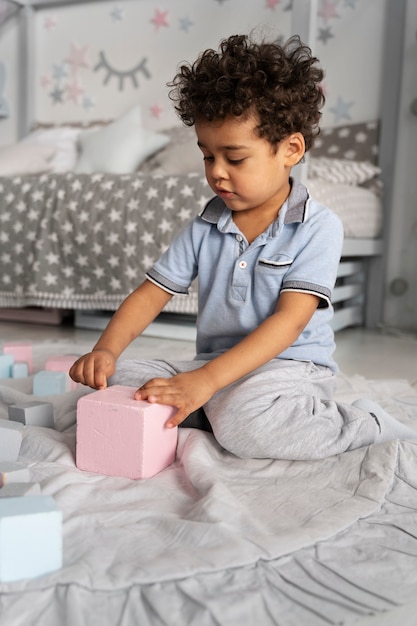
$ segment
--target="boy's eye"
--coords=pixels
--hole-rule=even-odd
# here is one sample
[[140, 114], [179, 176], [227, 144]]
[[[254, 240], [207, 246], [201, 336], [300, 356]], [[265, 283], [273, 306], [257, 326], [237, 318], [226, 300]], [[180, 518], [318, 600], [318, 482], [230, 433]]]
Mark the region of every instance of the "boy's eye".
[[243, 158], [241, 159], [228, 159], [228, 162], [233, 165], [237, 165], [241, 164], [244, 160]]

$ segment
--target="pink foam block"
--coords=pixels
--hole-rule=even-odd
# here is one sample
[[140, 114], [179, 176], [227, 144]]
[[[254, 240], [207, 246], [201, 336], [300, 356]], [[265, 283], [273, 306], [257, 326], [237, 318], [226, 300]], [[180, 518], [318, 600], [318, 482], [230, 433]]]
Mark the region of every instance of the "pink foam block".
[[171, 464], [175, 459], [178, 432], [177, 428], [169, 429], [165, 427], [166, 422], [177, 412], [175, 407], [134, 400], [135, 387], [117, 385], [86, 395], [79, 399], [77, 409], [76, 460], [77, 468], [105, 475], [135, 479], [151, 477]]
[[3, 354], [8, 354], [14, 356], [14, 361], [19, 362], [23, 362], [27, 364], [29, 373], [33, 372], [32, 371], [32, 344], [29, 342], [3, 342]]
[[66, 373], [68, 376], [68, 387], [71, 391], [77, 389], [78, 384], [70, 378], [68, 373], [73, 363], [80, 357], [75, 355], [56, 355], [48, 358], [46, 362], [44, 367], [45, 371], [57, 371]]

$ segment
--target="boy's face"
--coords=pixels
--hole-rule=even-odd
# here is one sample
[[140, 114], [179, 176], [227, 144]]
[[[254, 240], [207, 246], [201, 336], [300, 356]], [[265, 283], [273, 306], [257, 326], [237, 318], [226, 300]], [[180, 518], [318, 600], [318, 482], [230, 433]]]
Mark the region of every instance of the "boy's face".
[[256, 117], [241, 118], [232, 116], [225, 119], [209, 122], [204, 120], [196, 121], [195, 128], [199, 145], [204, 157], [206, 177], [212, 190], [223, 199], [227, 207], [235, 212], [248, 211], [255, 211], [256, 215], [278, 212], [290, 191], [289, 177], [292, 166], [300, 160], [304, 153], [304, 140], [298, 132], [281, 141], [276, 152], [265, 138], [260, 138], [255, 131], [257, 124]]

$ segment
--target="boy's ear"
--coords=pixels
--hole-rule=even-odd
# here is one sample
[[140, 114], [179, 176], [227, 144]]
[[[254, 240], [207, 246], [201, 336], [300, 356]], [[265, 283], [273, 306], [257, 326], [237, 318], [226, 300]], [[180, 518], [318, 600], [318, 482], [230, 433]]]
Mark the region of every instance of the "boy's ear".
[[305, 142], [304, 138], [302, 134], [297, 132], [290, 135], [285, 139], [286, 143], [286, 147], [285, 156], [286, 161], [285, 164], [290, 167], [295, 166], [303, 157], [305, 153]]

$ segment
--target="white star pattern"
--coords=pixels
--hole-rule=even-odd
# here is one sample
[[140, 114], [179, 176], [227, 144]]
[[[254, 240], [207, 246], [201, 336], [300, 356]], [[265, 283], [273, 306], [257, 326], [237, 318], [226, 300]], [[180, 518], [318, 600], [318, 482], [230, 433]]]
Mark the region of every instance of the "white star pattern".
[[57, 283], [57, 279], [58, 279], [56, 275], [51, 273], [52, 272], [48, 272], [45, 276], [44, 279], [47, 285], [54, 285]]
[[148, 200], [155, 198], [158, 196], [158, 192], [157, 188], [153, 187], [150, 187], [146, 193], [146, 196]]
[[127, 205], [127, 208], [130, 210], [135, 210], [139, 208], [139, 201], [134, 199], [131, 199]]
[[191, 216], [191, 210], [189, 209], [185, 209], [183, 206], [178, 214], [179, 219], [182, 221], [189, 220]]
[[162, 203], [162, 206], [165, 211], [174, 207], [174, 199], [172, 198], [165, 197]]
[[119, 241], [119, 234], [115, 232], [111, 232], [106, 238], [106, 241], [112, 246], [118, 243]]
[[87, 289], [90, 285], [90, 278], [85, 276], [81, 276], [80, 279], [80, 285], [83, 290]]
[[127, 277], [131, 280], [132, 280], [136, 279], [137, 275], [137, 269], [129, 266], [126, 267], [126, 271], [125, 273]]
[[59, 255], [51, 252], [45, 257], [49, 265], [58, 264], [59, 260]]
[[125, 228], [125, 231], [129, 234], [133, 233], [137, 231], [137, 223], [135, 222], [134, 222], [131, 221], [127, 222], [124, 228]]
[[172, 229], [172, 222], [168, 221], [165, 219], [163, 219], [159, 225], [158, 223], [158, 228], [164, 233], [170, 232]]
[[154, 234], [150, 232], [145, 231], [141, 237], [140, 238], [140, 239], [145, 246], [148, 245], [153, 244], [154, 242]]
[[149, 209], [144, 213], [143, 212], [142, 217], [145, 221], [149, 221], [153, 219], [154, 217], [154, 213], [150, 210]]
[[77, 233], [79, 234], [75, 237], [75, 241], [79, 244], [87, 243], [86, 242], [88, 237], [87, 233], [83, 232], [84, 233]]
[[120, 210], [112, 209], [109, 214], [109, 217], [112, 223], [113, 222], [120, 221], [121, 217], [121, 212]]
[[101, 267], [96, 267], [93, 271], [94, 274], [97, 279], [103, 278], [105, 274], [105, 272], [103, 268]]
[[127, 244], [125, 248], [125, 255], [128, 259], [129, 258], [136, 255], [137, 251], [135, 246], [131, 244]]

